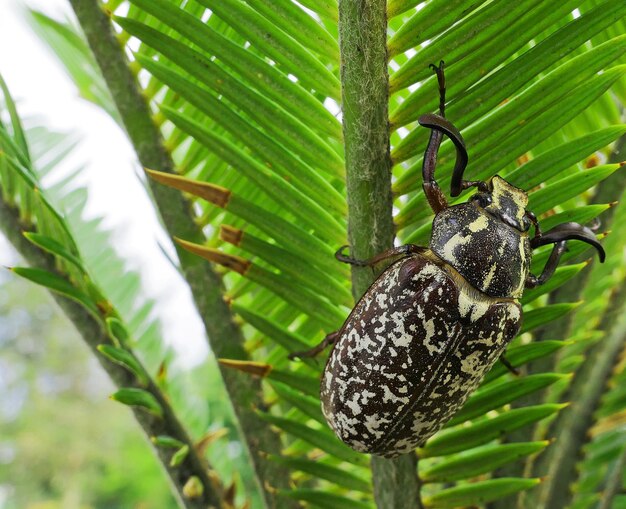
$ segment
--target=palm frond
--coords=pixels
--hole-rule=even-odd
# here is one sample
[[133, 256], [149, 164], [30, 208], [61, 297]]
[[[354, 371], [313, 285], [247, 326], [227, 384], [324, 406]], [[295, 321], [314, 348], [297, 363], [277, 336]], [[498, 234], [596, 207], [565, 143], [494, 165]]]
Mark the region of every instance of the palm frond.
[[[297, 488], [278, 491], [283, 502], [294, 498], [322, 508], [372, 503], [358, 480], [369, 482], [372, 474], [360, 458], [329, 435], [312, 400], [321, 367], [312, 362], [288, 363], [285, 354], [319, 341], [323, 333], [339, 327], [350, 303], [346, 269], [335, 262], [331, 254], [347, 238], [343, 144], [359, 143], [358, 128], [342, 139], [339, 120], [331, 114], [339, 98], [338, 25], [335, 2], [199, 1], [179, 2], [134, 0], [107, 2], [123, 41], [140, 42], [127, 47], [145, 84], [144, 92], [174, 164], [164, 169], [162, 161], [144, 165], [158, 171], [176, 170], [182, 177], [150, 173], [161, 182], [208, 201], [192, 198], [204, 236], [170, 227], [187, 248], [222, 266], [225, 292], [242, 324], [249, 359], [221, 363], [264, 378], [264, 397], [272, 403], [260, 418], [281, 430], [283, 452], [273, 451], [272, 461], [289, 469]], [[427, 243], [432, 215], [420, 186], [421, 155], [429, 133], [415, 124], [419, 115], [437, 109], [437, 81], [428, 68], [429, 63], [446, 60], [448, 89], [447, 116], [461, 128], [470, 152], [469, 178], [486, 180], [497, 173], [530, 192], [530, 205], [547, 228], [561, 221], [590, 222], [615, 204], [588, 202], [595, 185], [620, 173], [619, 164], [596, 164], [591, 160], [626, 132], [619, 113], [624, 97], [626, 39], [623, 34], [626, 5], [620, 2], [565, 1], [558, 4], [529, 0], [513, 5], [503, 1], [427, 2], [418, 9], [415, 1], [396, 0], [389, 3], [390, 115], [397, 235], [402, 242]], [[539, 480], [496, 476], [503, 464], [521, 464], [546, 446], [545, 439], [503, 443], [502, 436], [523, 428], [529, 435], [537, 423], [565, 409], [557, 400], [509, 410], [507, 406], [552, 386], [555, 394], [571, 385], [571, 375], [545, 371], [515, 380], [498, 365], [457, 416], [419, 451], [419, 472], [429, 480], [422, 488], [423, 503], [430, 508], [501, 502], [514, 493], [536, 487]], [[589, 287], [585, 302], [548, 303], [549, 295], [587, 267], [579, 256], [588, 254], [582, 243], [574, 243], [550, 285], [527, 293], [524, 299], [525, 325], [510, 350], [515, 367], [540, 359], [577, 348], [590, 337], [593, 316], [604, 308], [598, 287]], [[529, 341], [542, 327], [573, 315], [585, 326], [583, 332], [534, 345]], [[454, 158], [454, 146], [447, 140], [440, 149], [437, 178], [443, 188], [449, 184]], [[532, 270], [539, 271], [550, 253], [544, 248], [536, 252]], [[605, 274], [595, 281], [609, 287], [619, 282]], [[363, 227], [363, 235], [378, 243], [377, 233]], [[622, 252], [621, 234], [610, 249]], [[355, 101], [343, 107], [348, 116]], [[312, 456], [324, 467], [311, 466]]]

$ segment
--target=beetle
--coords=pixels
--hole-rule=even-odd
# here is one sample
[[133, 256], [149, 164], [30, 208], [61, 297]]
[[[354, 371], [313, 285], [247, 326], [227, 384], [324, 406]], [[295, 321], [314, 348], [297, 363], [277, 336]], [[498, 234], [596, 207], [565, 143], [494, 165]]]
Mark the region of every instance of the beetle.
[[[425, 114], [418, 119], [419, 124], [432, 130], [423, 161], [423, 187], [427, 201], [435, 214], [429, 248], [410, 244], [390, 249], [368, 260], [357, 260], [345, 255], [342, 247], [336, 254], [338, 260], [358, 266], [369, 266], [399, 256], [374, 282], [357, 303], [341, 328], [330, 334], [311, 351], [292, 354], [292, 358], [316, 355], [329, 345], [333, 346], [322, 376], [320, 395], [323, 413], [329, 425], [341, 440], [357, 451], [388, 457], [407, 453], [422, 445], [456, 413], [499, 358], [512, 369], [502, 356], [507, 345], [518, 333], [522, 317], [520, 299], [525, 289], [543, 284], [552, 276], [566, 247], [566, 240], [577, 239], [595, 246], [603, 263], [606, 254], [592, 230], [577, 223], [564, 223], [543, 234], [533, 213], [527, 210], [528, 194], [497, 175], [485, 182], [463, 180], [463, 174], [469, 160], [465, 144], [457, 128], [445, 118], [445, 88], [444, 62], [430, 66], [437, 75], [440, 94], [439, 114]], [[465, 189], [476, 188], [477, 192], [465, 203], [450, 207], [434, 176], [438, 150], [445, 134], [455, 144], [457, 154], [452, 176], [450, 196], [456, 197]], [[555, 244], [541, 275], [530, 274], [532, 250], [545, 244]]]

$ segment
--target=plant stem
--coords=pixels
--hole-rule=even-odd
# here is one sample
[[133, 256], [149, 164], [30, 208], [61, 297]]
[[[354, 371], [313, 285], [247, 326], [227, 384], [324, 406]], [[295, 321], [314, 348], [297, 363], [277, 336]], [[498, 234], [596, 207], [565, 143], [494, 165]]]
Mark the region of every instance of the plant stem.
[[[135, 77], [130, 69], [122, 48], [116, 38], [109, 18], [97, 0], [70, 0], [77, 17], [117, 107], [126, 130], [141, 163], [144, 167], [174, 174], [175, 165], [164, 145], [161, 133], [153, 121], [150, 110]], [[267, 459], [267, 454], [280, 454], [280, 437], [256, 414], [256, 409], [264, 406], [259, 382], [242, 373], [219, 366], [243, 439], [251, 458], [258, 486], [266, 507], [271, 508], [278, 507], [274, 488], [289, 489], [289, 473], [284, 467]], [[178, 254], [183, 274], [191, 289], [193, 297], [207, 332], [211, 348], [216, 357], [246, 360], [248, 356], [243, 346], [244, 338], [240, 329], [234, 322], [227, 303], [223, 300], [222, 281], [205, 261], [177, 247]], [[149, 180], [149, 185], [168, 234], [201, 244], [205, 239], [201, 229], [195, 222], [189, 202], [178, 192]], [[296, 502], [281, 500], [281, 507], [298, 507]]]
[[376, 504], [379, 509], [390, 508], [422, 509], [419, 478], [417, 476], [418, 457], [414, 452], [392, 459], [386, 459], [373, 456], [371, 463]]
[[[339, 28], [341, 59], [342, 101], [348, 208], [348, 233], [352, 256], [362, 260], [393, 246], [394, 230], [392, 215], [391, 164], [389, 151], [388, 96], [388, 81], [386, 35], [387, 27], [386, 0], [339, 0]], [[412, 454], [392, 460], [372, 457], [372, 468], [374, 480], [374, 495], [378, 507], [386, 509], [404, 509], [419, 506], [419, 485], [417, 475], [417, 457]], [[354, 267], [352, 272], [353, 294], [357, 300], [374, 280], [370, 269]]]
[[[368, 258], [393, 245], [394, 231], [392, 214], [391, 175], [391, 161], [389, 151], [388, 99], [388, 82], [386, 40], [386, 8], [384, 0], [340, 0], [339, 5], [339, 27], [341, 58], [342, 102], [347, 188], [349, 239], [353, 257]], [[355, 267], [353, 271], [353, 294], [358, 298], [372, 282], [371, 269]]]
[[544, 463], [548, 466], [546, 482], [541, 486], [538, 508], [555, 509], [566, 506], [571, 496], [570, 487], [576, 476], [576, 464], [580, 457], [582, 447], [589, 439], [588, 432], [593, 422], [593, 414], [597, 409], [613, 369], [618, 361], [626, 339], [626, 316], [623, 309], [626, 304], [626, 287], [621, 285], [611, 299], [613, 305], [607, 314], [602, 319], [606, 325], [607, 335], [587, 352], [585, 363], [579, 368], [571, 385], [570, 392], [572, 405], [559, 414], [554, 429], [558, 431], [558, 447], [552, 448], [546, 456]]
[[617, 496], [622, 494], [623, 490], [623, 478], [626, 467], [626, 448], [622, 448], [622, 452], [615, 463], [605, 483], [598, 509], [611, 509]]
[[[152, 446], [170, 478], [175, 494], [180, 506], [186, 509], [201, 509], [210, 506], [217, 508], [223, 508], [221, 486], [209, 477], [210, 466], [195, 452], [194, 444], [175, 415], [166, 397], [151, 379], [146, 387], [138, 384], [137, 378], [123, 367], [106, 359], [97, 349], [98, 345], [112, 343], [106, 330], [90, 313], [78, 303], [51, 291], [52, 296], [76, 328], [116, 386], [120, 388], [137, 388], [148, 391], [159, 403], [163, 411], [163, 417], [159, 418], [137, 407], [130, 408], [148, 438], [164, 435], [174, 438], [186, 445], [189, 451], [183, 462], [178, 466], [171, 466], [170, 462], [176, 449]], [[29, 265], [51, 272], [61, 277], [66, 277], [57, 270], [54, 257], [35, 246], [22, 235], [22, 231], [33, 231], [35, 226], [23, 224], [19, 218], [19, 211], [0, 199], [0, 228], [16, 249]], [[202, 495], [191, 498], [185, 496], [183, 490], [186, 483], [193, 475], [202, 485]]]

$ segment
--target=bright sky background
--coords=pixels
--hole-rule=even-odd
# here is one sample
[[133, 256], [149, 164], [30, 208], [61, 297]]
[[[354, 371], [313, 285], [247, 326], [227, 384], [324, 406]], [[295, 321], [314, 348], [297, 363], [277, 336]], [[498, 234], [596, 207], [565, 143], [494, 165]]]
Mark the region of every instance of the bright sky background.
[[[91, 198], [85, 211], [85, 217], [104, 216], [107, 228], [115, 232], [117, 251], [128, 261], [131, 268], [140, 271], [147, 294], [158, 301], [157, 311], [164, 326], [164, 339], [175, 346], [183, 363], [194, 363], [203, 359], [207, 351], [204, 329], [192, 303], [187, 287], [160, 251], [158, 243], [168, 247], [173, 257], [175, 252], [160, 227], [153, 209], [137, 176], [139, 165], [125, 135], [111, 119], [97, 107], [79, 98], [75, 87], [53, 55], [31, 30], [22, 13], [24, 3], [60, 20], [72, 15], [68, 0], [0, 0], [0, 70], [17, 104], [22, 117], [37, 116], [50, 129], [62, 131], [75, 131], [81, 135], [82, 141], [65, 170], [70, 171], [79, 164], [86, 163], [87, 167], [82, 178]], [[11, 262], [0, 248], [0, 264], [5, 265]]]

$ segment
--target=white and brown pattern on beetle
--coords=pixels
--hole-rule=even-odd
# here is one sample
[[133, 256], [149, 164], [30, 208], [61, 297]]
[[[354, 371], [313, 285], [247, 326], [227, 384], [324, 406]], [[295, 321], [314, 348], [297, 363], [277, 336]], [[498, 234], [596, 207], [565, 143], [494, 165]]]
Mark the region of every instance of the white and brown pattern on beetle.
[[515, 300], [489, 297], [475, 290], [454, 270], [441, 261], [431, 251], [421, 255], [413, 255], [402, 259], [390, 266], [369, 289], [356, 306], [346, 321], [326, 366], [321, 387], [322, 410], [329, 424], [342, 440], [358, 451], [391, 457], [407, 452], [422, 444], [448, 421], [471, 394], [517, 332], [521, 319], [521, 307]]

